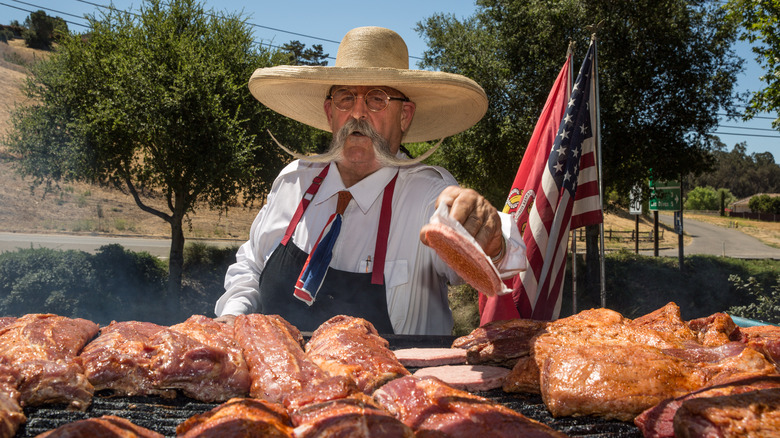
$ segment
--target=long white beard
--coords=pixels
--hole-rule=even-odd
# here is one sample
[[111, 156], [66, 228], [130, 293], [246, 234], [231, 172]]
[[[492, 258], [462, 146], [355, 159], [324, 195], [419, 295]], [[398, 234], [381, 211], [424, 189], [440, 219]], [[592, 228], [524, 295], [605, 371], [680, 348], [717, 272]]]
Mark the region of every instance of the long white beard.
[[289, 149], [283, 145], [269, 132], [274, 142], [287, 153], [298, 159], [305, 161], [319, 163], [337, 161], [343, 158], [343, 152], [344, 144], [348, 136], [356, 132], [368, 137], [371, 139], [377, 160], [383, 167], [393, 167], [408, 166], [416, 164], [428, 158], [440, 146], [444, 139], [439, 140], [436, 144], [423, 154], [413, 159], [399, 158], [393, 155], [390, 151], [389, 144], [368, 122], [352, 118], [345, 123], [339, 131], [334, 134], [328, 151], [322, 154], [312, 155], [308, 156], [297, 153]]

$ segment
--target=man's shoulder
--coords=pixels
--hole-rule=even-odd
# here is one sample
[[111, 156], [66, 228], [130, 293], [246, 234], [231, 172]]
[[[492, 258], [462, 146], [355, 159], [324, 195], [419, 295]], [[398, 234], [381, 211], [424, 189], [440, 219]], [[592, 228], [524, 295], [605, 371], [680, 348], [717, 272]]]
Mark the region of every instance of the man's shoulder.
[[419, 164], [401, 168], [400, 175], [401, 176], [412, 181], [423, 180], [428, 180], [434, 182], [442, 182], [448, 185], [458, 184], [457, 183], [456, 179], [444, 168], [437, 166]]
[[296, 159], [285, 166], [279, 174], [277, 179], [283, 179], [296, 178], [310, 174], [317, 174], [330, 163], [316, 163], [308, 162]]

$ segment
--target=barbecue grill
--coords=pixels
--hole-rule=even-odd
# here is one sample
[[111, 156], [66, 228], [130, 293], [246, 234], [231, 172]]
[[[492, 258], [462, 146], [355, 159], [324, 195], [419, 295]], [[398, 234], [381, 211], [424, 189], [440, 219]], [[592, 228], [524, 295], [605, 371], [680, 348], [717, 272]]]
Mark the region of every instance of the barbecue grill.
[[[27, 423], [20, 428], [17, 437], [31, 437], [74, 421], [105, 415], [113, 415], [128, 419], [138, 425], [160, 433], [167, 437], [175, 437], [175, 430], [178, 425], [194, 415], [209, 411], [220, 403], [205, 403], [180, 395], [173, 399], [158, 397], [115, 397], [107, 393], [98, 392], [93, 398], [92, 403], [86, 412], [67, 411], [64, 405], [51, 405], [26, 408]], [[500, 389], [474, 393], [510, 408], [532, 419], [539, 421], [571, 436], [599, 438], [604, 437], [643, 437], [637, 427], [630, 423], [593, 417], [571, 417], [555, 418], [550, 414], [539, 395], [529, 394], [506, 394]], [[389, 342], [391, 349], [437, 347], [450, 347], [455, 337], [447, 336], [383, 335]], [[303, 333], [307, 339], [310, 333]]]

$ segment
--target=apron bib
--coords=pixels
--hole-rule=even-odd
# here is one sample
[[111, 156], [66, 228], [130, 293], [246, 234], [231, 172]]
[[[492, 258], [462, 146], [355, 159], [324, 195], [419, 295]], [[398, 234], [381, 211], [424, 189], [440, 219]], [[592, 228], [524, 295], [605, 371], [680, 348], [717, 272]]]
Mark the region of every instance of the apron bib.
[[260, 302], [260, 312], [264, 314], [278, 314], [302, 331], [313, 331], [331, 317], [342, 314], [366, 319], [372, 323], [379, 333], [393, 334], [393, 330], [388, 311], [383, 276], [384, 264], [391, 211], [391, 202], [397, 175], [389, 182], [384, 191], [372, 273], [355, 273], [329, 268], [314, 303], [310, 306], [294, 297], [293, 290], [308, 255], [294, 244], [290, 244], [290, 238], [309, 203], [316, 193], [330, 166], [326, 166], [314, 180], [301, 201], [282, 241], [267, 261], [259, 280]]

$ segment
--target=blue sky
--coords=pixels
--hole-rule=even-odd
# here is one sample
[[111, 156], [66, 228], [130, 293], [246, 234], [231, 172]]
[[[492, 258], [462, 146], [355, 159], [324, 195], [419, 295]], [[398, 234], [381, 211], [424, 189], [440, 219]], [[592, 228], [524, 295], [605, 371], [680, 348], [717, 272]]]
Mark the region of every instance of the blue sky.
[[[298, 40], [309, 46], [313, 44], [322, 44], [325, 52], [335, 59], [339, 42], [345, 33], [355, 27], [371, 25], [389, 28], [399, 33], [408, 44], [411, 65], [416, 63], [426, 48], [425, 42], [414, 30], [418, 22], [437, 13], [453, 14], [458, 18], [466, 18], [476, 11], [475, 0], [394, 0], [379, 2], [344, 0], [317, 1], [311, 0], [259, 0], [206, 0], [206, 6], [218, 12], [242, 12], [254, 26], [255, 40], [265, 43], [279, 46], [292, 40]], [[84, 23], [83, 15], [100, 11], [99, 5], [109, 5], [111, 0], [0, 0], [0, 23], [7, 24], [13, 20], [24, 21], [31, 11], [42, 9], [50, 15], [63, 17], [69, 24], [69, 28], [74, 31], [84, 30], [78, 23]], [[771, 118], [778, 115], [763, 114], [749, 122], [723, 120], [716, 132], [730, 150], [737, 142], [746, 141], [749, 153], [770, 151], [775, 157], [775, 161], [780, 163], [780, 132], [771, 129]], [[759, 69], [748, 44], [740, 43], [737, 47], [737, 54], [746, 59], [746, 71], [739, 76], [738, 87], [740, 92], [755, 91], [763, 87], [759, 79], [763, 72]], [[124, 10], [136, 10], [143, 3], [139, 0], [113, 0], [115, 7]]]

